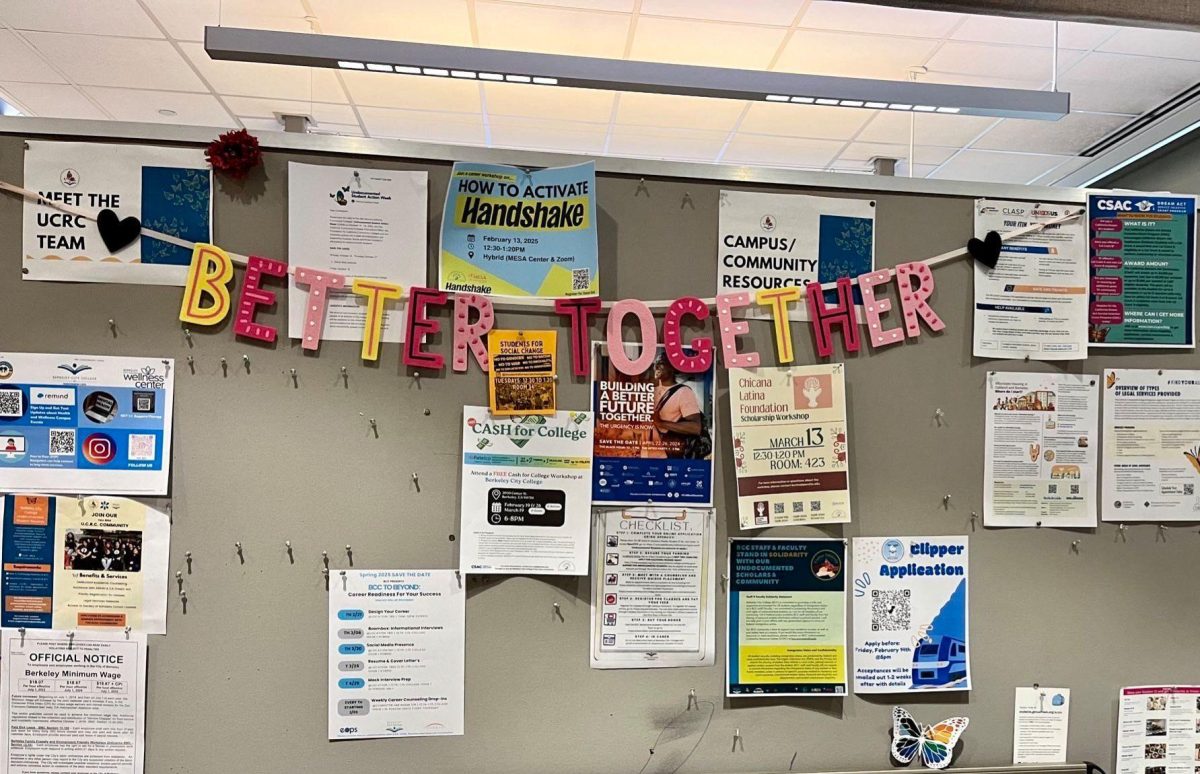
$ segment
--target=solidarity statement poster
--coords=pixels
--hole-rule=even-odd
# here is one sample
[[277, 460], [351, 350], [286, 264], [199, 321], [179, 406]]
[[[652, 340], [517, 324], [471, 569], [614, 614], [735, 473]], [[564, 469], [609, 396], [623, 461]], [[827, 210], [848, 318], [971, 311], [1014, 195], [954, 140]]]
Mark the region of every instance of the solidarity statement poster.
[[737, 485], [739, 524], [744, 529], [803, 523], [834, 523], [850, 521], [848, 450], [843, 363], [793, 367], [729, 368], [731, 433]]
[[854, 538], [855, 587], [854, 598], [854, 689], [856, 693], [903, 693], [970, 689], [967, 569], [968, 565], [967, 538], [963, 536], [883, 537]]
[[494, 415], [553, 414], [556, 407], [557, 370], [556, 363], [557, 331], [493, 330], [488, 333], [489, 372], [488, 376], [490, 409]]
[[701, 373], [681, 373], [671, 364], [663, 347], [659, 347], [651, 364], [643, 372], [631, 375], [620, 372], [609, 357], [606, 345], [596, 343], [593, 353], [592, 407], [595, 419], [593, 498], [596, 503], [645, 505], [651, 503], [711, 505], [713, 469], [714, 366]]
[[486, 407], [464, 406], [460, 542], [460, 567], [468, 573], [587, 575], [591, 511], [592, 415], [588, 412], [557, 412], [551, 415], [493, 417]]
[[1115, 195], [1088, 195], [1088, 224], [1091, 285], [1090, 293], [1089, 338], [1092, 346], [1190, 348], [1195, 346], [1196, 196], [1127, 194]]
[[512, 166], [457, 161], [452, 170], [443, 212], [440, 249], [439, 288], [444, 291], [476, 293], [499, 296], [552, 298], [599, 295], [594, 161], [572, 166], [531, 170]]
[[[335, 272], [347, 278], [347, 288], [329, 295], [321, 340], [362, 341], [368, 309], [368, 296], [351, 292], [350, 277], [367, 283], [382, 282], [409, 288], [426, 284], [428, 185], [428, 173], [288, 162], [288, 262], [293, 266]], [[303, 338], [308, 287], [297, 285], [293, 274], [288, 279], [288, 331], [290, 338]], [[403, 297], [384, 305], [380, 341], [394, 343], [403, 341], [406, 304]]]
[[769, 695], [846, 695], [846, 602], [845, 541], [840, 539], [804, 539], [732, 538], [729, 542], [728, 567], [726, 696]]
[[[193, 242], [211, 242], [212, 174], [202, 150], [135, 145], [29, 141], [25, 152], [24, 187], [37, 192], [43, 199], [96, 215], [102, 210], [112, 210], [118, 219], [134, 217], [146, 228]], [[184, 285], [192, 250], [144, 235], [114, 253], [103, 242], [96, 222], [27, 200], [23, 206], [23, 279], [165, 285]]]
[[14, 492], [167, 495], [169, 479], [173, 396], [173, 360], [167, 359], [16, 353], [0, 353], [0, 491]]
[[1200, 370], [1107, 369], [1104, 374], [1102, 465], [1102, 518], [1106, 521], [1175, 521], [1192, 522], [1200, 520], [1200, 499], [1196, 492], [1200, 477]]

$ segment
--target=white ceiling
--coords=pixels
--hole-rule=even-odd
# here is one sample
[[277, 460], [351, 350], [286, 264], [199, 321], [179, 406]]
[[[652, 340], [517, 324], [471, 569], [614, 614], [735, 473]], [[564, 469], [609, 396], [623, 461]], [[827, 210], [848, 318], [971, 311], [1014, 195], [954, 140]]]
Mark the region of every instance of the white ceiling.
[[[1045, 89], [1051, 85], [1053, 23], [803, 0], [123, 0], [4, 0], [0, 5], [0, 96], [28, 115], [278, 130], [277, 113], [312, 115], [318, 132], [498, 147], [861, 172], [873, 156], [909, 157], [910, 117], [893, 112], [582, 90], [211, 61], [202, 48], [203, 26], [217, 24], [545, 52], [902, 80], [912, 65], [925, 65], [929, 82]], [[1051, 183], [1084, 163], [1075, 153], [1200, 79], [1200, 34], [1062, 22], [1059, 26], [1058, 88], [1072, 92], [1073, 114], [1055, 123], [933, 114], [915, 116], [914, 176], [1019, 183]]]

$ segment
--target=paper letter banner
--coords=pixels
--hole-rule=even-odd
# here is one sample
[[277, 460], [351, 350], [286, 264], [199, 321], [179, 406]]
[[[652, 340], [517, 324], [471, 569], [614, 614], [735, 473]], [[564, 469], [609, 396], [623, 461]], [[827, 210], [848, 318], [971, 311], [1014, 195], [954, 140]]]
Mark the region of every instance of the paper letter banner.
[[[407, 288], [425, 285], [427, 254], [428, 173], [335, 166], [288, 163], [288, 263], [346, 276], [344, 292], [330, 292], [323, 328], [315, 340], [362, 341], [369, 297], [351, 292], [350, 278], [384, 281], [406, 289], [402, 300], [384, 302], [381, 342], [394, 343], [403, 341]], [[305, 315], [308, 292], [289, 278], [288, 305], [288, 337], [305, 340], [308, 334]]]
[[[672, 366], [663, 348], [659, 347], [651, 365], [641, 374], [629, 375], [620, 372], [609, 357], [606, 345], [597, 344], [594, 349], [592, 392], [592, 406], [595, 417], [595, 446], [593, 476], [593, 498], [597, 503], [645, 505], [651, 503], [701, 505], [712, 505], [714, 369], [698, 374], [681, 374]], [[685, 347], [685, 354], [695, 354]]]
[[485, 407], [464, 406], [460, 542], [460, 568], [471, 573], [565, 575], [587, 575], [588, 569], [591, 493], [592, 416], [587, 412], [557, 412], [548, 416], [492, 417]]
[[970, 690], [967, 566], [967, 536], [939, 536], [935, 537], [874, 537], [853, 539], [854, 567], [854, 693], [895, 693]]
[[731, 433], [737, 486], [739, 522], [741, 529], [808, 523], [837, 523], [850, 521], [848, 442], [843, 365], [839, 364], [729, 370]]
[[174, 362], [168, 359], [15, 353], [0, 353], [0, 373], [8, 378], [0, 383], [0, 491], [11, 492], [167, 495], [171, 444]]
[[[719, 237], [717, 279], [717, 295], [743, 290], [754, 291], [787, 287], [802, 287], [814, 282], [831, 283], [842, 277], [854, 277], [874, 269], [874, 231], [875, 203], [869, 200], [722, 190], [719, 212]], [[804, 304], [791, 305], [790, 317], [794, 320], [807, 320], [808, 310]], [[764, 310], [756, 316], [764, 317], [769, 313]]]
[[[24, 187], [39, 192], [45, 199], [94, 214], [104, 209], [113, 210], [119, 219], [138, 218], [142, 227], [194, 242], [211, 242], [211, 172], [201, 150], [133, 145], [29, 141], [25, 152]], [[104, 243], [95, 222], [26, 200], [23, 206], [23, 279], [166, 285], [183, 286], [193, 251], [144, 235], [112, 255]]]
[[443, 211], [440, 252], [439, 287], [443, 291], [468, 292], [498, 296], [554, 298], [599, 295], [594, 162], [565, 167], [528, 170], [512, 166], [457, 161], [453, 167]]
[[491, 365], [489, 376], [489, 401], [492, 415], [554, 414], [556, 402], [556, 361], [557, 331], [538, 331], [492, 330], [487, 337], [489, 358]]
[[750, 539], [734, 538], [729, 540], [727, 614], [726, 697], [768, 694], [776, 696], [847, 695], [846, 637], [846, 545], [843, 539]]

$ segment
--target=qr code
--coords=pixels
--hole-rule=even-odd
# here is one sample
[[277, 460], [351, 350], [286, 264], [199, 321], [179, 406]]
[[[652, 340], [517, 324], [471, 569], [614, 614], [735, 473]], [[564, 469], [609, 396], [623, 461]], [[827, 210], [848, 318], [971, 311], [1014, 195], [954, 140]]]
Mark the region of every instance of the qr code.
[[590, 278], [590, 269], [587, 268], [571, 269], [572, 281], [572, 291], [587, 291], [590, 287], [591, 283]]
[[1048, 494], [1057, 494], [1058, 490], [1057, 484], [1048, 484]]
[[[1076, 484], [1070, 484], [1070, 495], [1080, 495], [1080, 485]], [[1185, 484], [1185, 494], [1190, 493], [1186, 491], [1189, 487], [1193, 486], [1190, 484]]]
[[49, 456], [74, 456], [76, 453], [76, 434], [74, 429], [49, 429]]
[[129, 434], [129, 445], [128, 458], [131, 460], [155, 460], [155, 436], [150, 434]]
[[911, 592], [908, 588], [899, 590], [872, 590], [872, 608], [871, 613], [872, 631], [905, 631], [911, 628]]
[[16, 418], [23, 416], [23, 393], [19, 390], [10, 389], [0, 390], [0, 417]]
[[1183, 485], [1184, 495], [1194, 495], [1195, 492], [1194, 483], [1186, 483]]
[[785, 513], [785, 503], [779, 502], [774, 504], [774, 508], [773, 509], [775, 514], [781, 514]]

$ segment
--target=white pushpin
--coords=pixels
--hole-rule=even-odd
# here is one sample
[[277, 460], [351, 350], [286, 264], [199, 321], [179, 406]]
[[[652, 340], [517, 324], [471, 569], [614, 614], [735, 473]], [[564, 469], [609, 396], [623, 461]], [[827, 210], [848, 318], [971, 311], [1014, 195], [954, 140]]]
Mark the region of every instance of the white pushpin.
[[127, 626], [126, 626], [124, 629], [126, 639], [130, 639], [131, 627]]
[[948, 493], [943, 495], [943, 506], [948, 508], [952, 496]]
[[945, 416], [945, 412], [940, 408], [936, 408], [934, 414], [935, 419], [940, 427]]
[[698, 702], [696, 695], [695, 689], [693, 688], [689, 690], [687, 710], [691, 710], [694, 708], [699, 709]]
[[1071, 548], [1074, 553], [1079, 553], [1080, 540], [1073, 540], [1071, 543]]
[[740, 751], [744, 752], [744, 743], [740, 734], [740, 728], [736, 728], [731, 752], [736, 752]]

